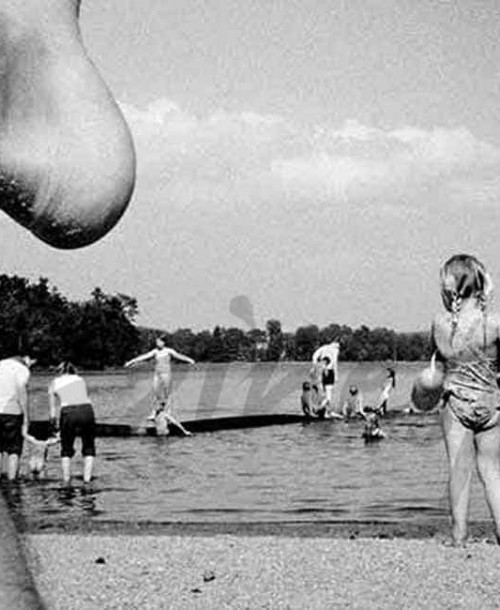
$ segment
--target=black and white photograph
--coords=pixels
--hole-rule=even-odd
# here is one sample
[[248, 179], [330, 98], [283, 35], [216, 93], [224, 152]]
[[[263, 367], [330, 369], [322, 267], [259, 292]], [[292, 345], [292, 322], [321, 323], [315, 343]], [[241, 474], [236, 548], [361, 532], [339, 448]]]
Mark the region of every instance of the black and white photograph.
[[491, 609], [500, 607], [500, 302], [500, 245], [500, 2], [491, 0], [0, 0], [0, 610], [164, 610]]

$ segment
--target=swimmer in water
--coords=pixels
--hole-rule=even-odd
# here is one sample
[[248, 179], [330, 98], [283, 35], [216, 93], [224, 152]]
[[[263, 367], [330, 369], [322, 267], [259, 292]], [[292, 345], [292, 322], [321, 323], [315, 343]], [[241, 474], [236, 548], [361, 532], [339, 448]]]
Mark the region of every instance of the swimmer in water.
[[171, 362], [172, 358], [189, 364], [194, 365], [195, 361], [191, 358], [182, 354], [171, 348], [167, 347], [165, 341], [161, 338], [157, 338], [155, 344], [157, 345], [150, 351], [134, 358], [125, 363], [124, 367], [127, 368], [148, 360], [155, 359], [155, 366], [153, 378], [153, 391], [154, 403], [152, 412], [148, 418], [150, 420], [155, 420], [158, 413], [163, 410], [169, 412], [171, 409], [172, 375]]
[[449, 463], [449, 491], [452, 525], [453, 544], [462, 545], [466, 538], [470, 487], [473, 471], [476, 466], [494, 522], [497, 541], [500, 545], [500, 392], [499, 388], [500, 370], [500, 315], [490, 310], [490, 300], [492, 292], [492, 281], [483, 264], [473, 256], [461, 254], [450, 257], [440, 270], [441, 296], [445, 311], [435, 316], [431, 330], [432, 348], [443, 368], [444, 375], [440, 409], [442, 429]]
[[380, 427], [378, 415], [379, 411], [367, 405], [363, 410], [362, 414], [365, 420], [364, 430], [363, 431], [362, 436], [365, 440], [367, 442], [378, 440], [385, 438], [386, 435]]

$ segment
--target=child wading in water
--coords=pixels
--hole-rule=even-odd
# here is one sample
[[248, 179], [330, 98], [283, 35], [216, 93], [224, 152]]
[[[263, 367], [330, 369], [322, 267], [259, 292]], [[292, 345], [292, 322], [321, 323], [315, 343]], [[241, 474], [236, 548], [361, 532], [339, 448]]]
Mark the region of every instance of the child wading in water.
[[497, 540], [500, 544], [500, 391], [498, 386], [500, 350], [500, 318], [489, 311], [488, 302], [492, 292], [492, 282], [484, 266], [475, 257], [461, 254], [453, 256], [441, 268], [441, 294], [445, 311], [435, 317], [432, 327], [432, 339], [436, 354], [443, 367], [441, 402], [441, 422], [449, 463], [449, 489], [453, 540], [456, 545], [464, 544], [467, 532], [467, 522], [470, 486], [473, 468], [476, 463], [480, 479], [484, 487], [489, 508], [494, 520]]
[[54, 435], [45, 440], [41, 440], [34, 437], [28, 433], [23, 434], [24, 439], [30, 446], [30, 452], [28, 464], [28, 473], [36, 480], [43, 479], [46, 475], [46, 466], [48, 457], [49, 447], [60, 442], [60, 438], [59, 434]]

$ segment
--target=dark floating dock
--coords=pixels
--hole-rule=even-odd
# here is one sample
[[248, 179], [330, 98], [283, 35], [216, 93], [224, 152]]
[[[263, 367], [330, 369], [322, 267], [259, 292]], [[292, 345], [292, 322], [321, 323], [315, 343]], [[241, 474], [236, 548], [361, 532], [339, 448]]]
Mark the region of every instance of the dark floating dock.
[[[182, 425], [190, 432], [194, 434], [224, 430], [242, 429], [269, 426], [302, 423], [310, 420], [299, 414], [265, 414], [259, 415], [239, 416], [183, 421]], [[100, 437], [123, 437], [156, 436], [156, 430], [154, 425], [143, 426], [135, 425], [107, 423], [96, 422], [96, 435]], [[48, 420], [37, 420], [30, 423], [30, 434], [41, 439], [48, 438], [50, 429]], [[170, 424], [170, 436], [183, 436], [181, 431], [175, 424]]]
[[[234, 416], [182, 421], [181, 424], [192, 434], [206, 433], [224, 430], [231, 430], [303, 423], [304, 424], [334, 424], [343, 420], [337, 419], [324, 419], [308, 418], [301, 414], [281, 413], [283, 414], [262, 414], [242, 416]], [[152, 422], [145, 425], [135, 425], [112, 423], [96, 422], [96, 435], [100, 437], [129, 437], [156, 436], [156, 429]], [[386, 415], [383, 419], [393, 419], [402, 418], [400, 425], [422, 427], [426, 425], [426, 414], [404, 414], [400, 412], [393, 412]], [[35, 420], [30, 423], [29, 431], [32, 435], [41, 439], [48, 438], [50, 431], [48, 420]], [[182, 431], [176, 426], [170, 423], [169, 436], [183, 436]]]

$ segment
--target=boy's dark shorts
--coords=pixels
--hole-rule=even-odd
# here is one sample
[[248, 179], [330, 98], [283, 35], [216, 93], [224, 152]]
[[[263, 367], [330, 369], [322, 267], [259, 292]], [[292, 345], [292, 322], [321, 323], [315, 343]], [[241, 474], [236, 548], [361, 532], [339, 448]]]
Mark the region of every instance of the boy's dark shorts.
[[18, 415], [10, 414], [0, 414], [0, 452], [4, 452], [10, 455], [21, 455], [23, 446], [22, 428], [24, 417], [22, 414]]
[[335, 381], [335, 374], [333, 369], [328, 369], [322, 373], [322, 385], [325, 386], [330, 385], [334, 385]]
[[90, 404], [81, 404], [62, 407], [60, 414], [61, 455], [61, 457], [73, 457], [75, 452], [74, 447], [75, 439], [77, 436], [81, 437], [82, 445], [82, 456], [95, 456], [95, 420], [93, 408]]
[[326, 415], [326, 407], [321, 407], [316, 410], [315, 409], [315, 414], [318, 419], [325, 419]]

